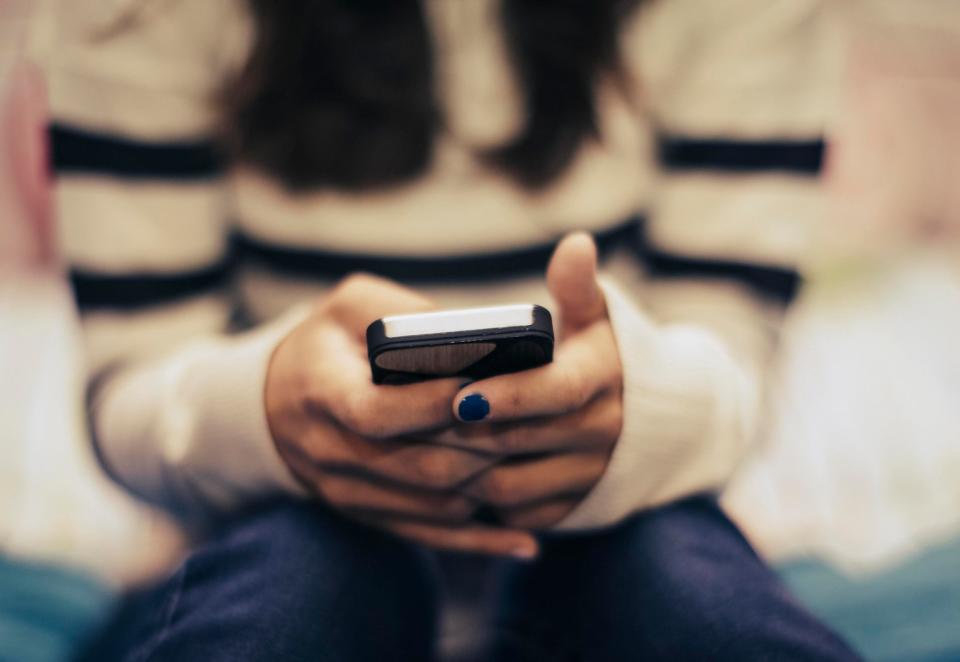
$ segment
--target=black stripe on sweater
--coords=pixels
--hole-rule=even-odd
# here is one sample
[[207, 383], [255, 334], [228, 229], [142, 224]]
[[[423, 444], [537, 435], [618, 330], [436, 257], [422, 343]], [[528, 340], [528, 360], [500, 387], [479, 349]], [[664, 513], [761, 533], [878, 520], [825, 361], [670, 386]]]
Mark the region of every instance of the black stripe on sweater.
[[[271, 244], [247, 235], [238, 235], [235, 240], [238, 257], [259, 263], [274, 272], [294, 277], [316, 278], [335, 280], [357, 271], [372, 273], [402, 282], [417, 283], [471, 282], [512, 278], [533, 273], [542, 273], [548, 263], [556, 244], [552, 242], [529, 247], [492, 252], [449, 256], [389, 256], [332, 252]], [[639, 219], [632, 219], [612, 228], [594, 233], [601, 256], [618, 245], [628, 245], [636, 241], [640, 224]]]
[[49, 130], [53, 169], [58, 174], [96, 174], [128, 179], [163, 179], [179, 181], [207, 180], [216, 176], [222, 171], [222, 163], [215, 145], [212, 141], [140, 141], [120, 136], [96, 132], [62, 124], [52, 124]]
[[78, 307], [84, 312], [105, 309], [116, 309], [127, 310], [168, 303], [213, 291], [225, 282], [231, 266], [225, 262], [201, 269], [170, 274], [150, 273], [139, 273], [116, 275], [97, 273], [76, 269], [71, 270], [70, 277]]
[[[382, 256], [336, 253], [278, 246], [241, 236], [235, 238], [235, 260], [260, 264], [272, 272], [296, 278], [332, 281], [357, 271], [373, 273], [405, 283], [465, 283], [498, 280], [543, 273], [555, 244], [481, 254], [427, 257]], [[640, 230], [642, 224], [634, 220], [595, 235], [602, 256], [618, 246], [636, 247], [639, 257], [653, 277], [723, 279], [743, 284], [764, 297], [785, 304], [793, 300], [801, 283], [800, 274], [787, 268], [729, 260], [696, 257], [668, 252], [645, 244]], [[110, 275], [73, 269], [71, 277], [78, 305], [85, 311], [96, 309], [132, 309], [166, 303], [211, 291], [225, 283], [232, 265], [225, 262], [199, 270], [169, 274], [143, 273]]]
[[669, 171], [706, 171], [734, 173], [751, 173], [780, 172], [811, 176], [820, 173], [825, 145], [822, 140], [756, 140], [703, 139], [675, 136], [665, 136], [660, 139], [659, 148], [661, 165]]
[[[546, 244], [528, 248], [462, 256], [415, 257], [348, 254], [279, 246], [258, 241], [249, 237], [235, 236], [233, 260], [198, 270], [166, 274], [158, 273], [105, 274], [76, 269], [71, 271], [71, 279], [78, 306], [85, 312], [102, 309], [134, 309], [167, 303], [208, 292], [224, 284], [234, 263], [247, 260], [263, 265], [273, 272], [297, 278], [335, 280], [354, 272], [363, 271], [405, 282], [464, 282], [509, 278], [528, 273], [543, 273], [555, 244]], [[635, 241], [640, 223], [635, 219], [595, 236], [602, 254], [619, 244]]]
[[786, 306], [794, 300], [803, 280], [797, 271], [787, 268], [754, 263], [687, 256], [663, 251], [647, 247], [641, 249], [641, 256], [651, 276], [658, 278], [696, 278], [729, 280], [746, 286], [764, 298]]
[[[465, 283], [513, 278], [524, 275], [542, 274], [555, 247], [554, 243], [486, 254], [427, 257], [383, 256], [338, 253], [273, 245], [249, 236], [237, 236], [235, 245], [238, 258], [260, 264], [271, 272], [297, 278], [336, 280], [356, 271], [372, 273], [406, 283]], [[618, 246], [634, 247], [651, 276], [665, 278], [697, 278], [731, 280], [746, 286], [761, 296], [779, 303], [788, 304], [793, 300], [801, 282], [799, 274], [791, 269], [754, 263], [689, 256], [667, 252], [647, 245], [643, 236], [641, 219], [634, 219], [594, 235], [602, 257]]]

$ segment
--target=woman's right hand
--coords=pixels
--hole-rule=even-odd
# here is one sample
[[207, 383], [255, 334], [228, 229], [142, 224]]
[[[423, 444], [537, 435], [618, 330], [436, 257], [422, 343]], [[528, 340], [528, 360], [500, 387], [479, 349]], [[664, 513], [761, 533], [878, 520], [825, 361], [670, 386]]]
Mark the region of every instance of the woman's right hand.
[[281, 342], [271, 358], [266, 381], [265, 400], [268, 423], [279, 454], [297, 478], [325, 502], [345, 514], [431, 547], [529, 558], [536, 554], [536, 540], [527, 532], [473, 523], [476, 503], [456, 489], [500, 459], [496, 455], [408, 440], [409, 434], [441, 429], [454, 423], [451, 402], [461, 387], [462, 379], [441, 379], [400, 386], [373, 384], [366, 351], [365, 330], [370, 322], [386, 315], [424, 311], [434, 308], [431, 302], [414, 291], [387, 280], [364, 274], [347, 277]]

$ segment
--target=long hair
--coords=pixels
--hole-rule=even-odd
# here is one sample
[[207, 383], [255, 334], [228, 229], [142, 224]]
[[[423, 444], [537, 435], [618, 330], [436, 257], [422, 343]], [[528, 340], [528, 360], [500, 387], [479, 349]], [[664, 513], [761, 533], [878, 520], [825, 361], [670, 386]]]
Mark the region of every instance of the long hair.
[[[249, 0], [257, 33], [248, 62], [223, 91], [227, 143], [233, 155], [273, 175], [293, 190], [333, 188], [350, 192], [401, 184], [422, 174], [430, 163], [435, 135], [442, 129], [443, 119], [434, 94], [434, 73], [430, 37], [418, 0]], [[502, 19], [511, 60], [520, 84], [525, 115], [522, 131], [508, 142], [477, 156], [529, 188], [542, 187], [564, 170], [584, 140], [599, 137], [594, 92], [599, 76], [618, 72], [618, 26], [639, 0], [503, 0]]]

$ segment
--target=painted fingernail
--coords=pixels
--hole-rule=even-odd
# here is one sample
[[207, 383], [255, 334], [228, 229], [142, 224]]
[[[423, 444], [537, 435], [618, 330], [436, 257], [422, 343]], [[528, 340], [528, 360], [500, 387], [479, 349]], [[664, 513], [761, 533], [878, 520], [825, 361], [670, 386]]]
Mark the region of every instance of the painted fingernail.
[[485, 418], [489, 414], [490, 408], [489, 403], [484, 396], [478, 393], [474, 393], [468, 395], [461, 400], [458, 407], [458, 414], [461, 420], [466, 421], [479, 421]]

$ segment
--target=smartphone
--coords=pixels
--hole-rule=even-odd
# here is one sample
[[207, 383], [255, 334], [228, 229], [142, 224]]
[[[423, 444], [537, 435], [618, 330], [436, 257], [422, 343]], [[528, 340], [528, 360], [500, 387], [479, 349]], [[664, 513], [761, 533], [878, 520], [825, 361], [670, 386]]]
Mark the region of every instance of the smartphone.
[[554, 335], [551, 314], [545, 307], [532, 304], [507, 305], [389, 316], [378, 320], [368, 326], [366, 336], [373, 381], [378, 384], [401, 384], [441, 377], [459, 376], [476, 379], [532, 368], [549, 363], [553, 358]]

